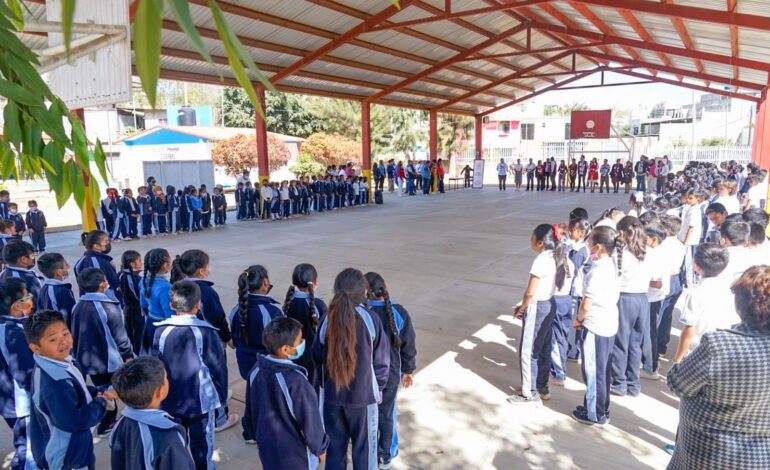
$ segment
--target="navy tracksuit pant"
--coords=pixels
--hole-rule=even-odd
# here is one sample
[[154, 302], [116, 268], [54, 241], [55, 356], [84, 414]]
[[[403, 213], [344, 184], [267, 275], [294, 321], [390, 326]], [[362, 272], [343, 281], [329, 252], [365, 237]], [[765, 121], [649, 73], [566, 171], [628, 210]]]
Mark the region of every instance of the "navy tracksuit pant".
[[153, 214], [142, 214], [141, 217], [141, 231], [143, 236], [147, 236], [152, 234], [153, 222]]
[[212, 461], [212, 456], [214, 448], [214, 435], [215, 419], [212, 413], [205, 413], [201, 415], [193, 417], [189, 417], [178, 415], [172, 413], [171, 415], [177, 423], [184, 427], [189, 437], [189, 449], [195, 464], [196, 470], [206, 470], [215, 467]]
[[387, 460], [394, 458], [398, 452], [397, 417], [397, 395], [399, 383], [398, 381], [394, 384], [390, 384], [382, 391], [382, 400], [378, 408], [379, 414], [378, 418], [379, 422], [378, 426], [379, 432], [377, 451], [378, 456]]
[[10, 464], [11, 470], [25, 470], [28, 459], [32, 465], [34, 461], [28, 434], [29, 416], [18, 418], [4, 418], [9, 427], [11, 427], [13, 432], [13, 444], [15, 448], [15, 452]]
[[681, 294], [682, 290], [681, 282], [679, 276], [672, 276], [670, 284], [670, 293], [663, 301], [661, 308], [659, 322], [657, 326], [657, 351], [661, 354], [667, 353], [667, 347], [670, 340], [670, 336], [672, 325], [672, 318], [673, 310]]
[[586, 385], [586, 391], [584, 399], [584, 406], [590, 419], [596, 422], [605, 417], [609, 418], [610, 394], [610, 380], [611, 358], [613, 347], [613, 337], [599, 336], [584, 328], [582, 332], [581, 367], [584, 381]]
[[353, 470], [374, 470], [378, 469], [377, 454], [378, 414], [378, 406], [376, 403], [366, 406], [352, 407], [324, 404], [323, 411], [323, 420], [330, 442], [327, 452], [325, 470], [347, 470], [347, 453], [348, 447], [352, 442], [352, 463]]
[[627, 392], [633, 395], [640, 393], [640, 366], [642, 359], [642, 344], [649, 327], [649, 317], [650, 313], [649, 304], [646, 293], [621, 293], [618, 305], [619, 309], [619, 327], [615, 338], [612, 356], [611, 376], [612, 380], [611, 386], [613, 390], [622, 394]]
[[551, 356], [551, 375], [556, 378], [562, 380], [566, 379], [566, 361], [568, 349], [568, 339], [570, 331], [574, 331], [572, 328], [573, 319], [572, 314], [572, 296], [553, 296], [554, 311], [554, 315], [552, 327]]
[[661, 307], [663, 301], [650, 302], [649, 325], [648, 329], [644, 337], [643, 346], [643, 360], [644, 368], [647, 372], [654, 373], [658, 368], [658, 344], [657, 340], [658, 334], [658, 323], [660, 319]]
[[523, 323], [520, 351], [520, 362], [522, 378], [522, 395], [529, 397], [536, 397], [539, 390], [547, 389], [551, 363], [552, 326], [554, 319], [553, 298], [545, 301], [538, 301], [528, 306]]
[[140, 354], [142, 350], [142, 345], [145, 332], [145, 325], [146, 317], [140, 314], [132, 314], [128, 315], [124, 314], [124, 321], [126, 332], [131, 343], [133, 350], [136, 355]]

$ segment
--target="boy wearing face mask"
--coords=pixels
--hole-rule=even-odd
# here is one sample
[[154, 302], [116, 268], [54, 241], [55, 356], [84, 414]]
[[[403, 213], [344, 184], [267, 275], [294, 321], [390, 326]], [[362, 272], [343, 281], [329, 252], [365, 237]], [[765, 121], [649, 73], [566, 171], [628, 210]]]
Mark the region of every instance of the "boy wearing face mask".
[[25, 283], [21, 279], [13, 278], [0, 281], [0, 381], [3, 385], [0, 389], [0, 410], [4, 419], [13, 432], [15, 451], [11, 464], [12, 469], [26, 469], [27, 459], [31, 451], [28, 446], [27, 431], [29, 423], [31, 395], [30, 390], [34, 361], [23, 332], [23, 320], [33, 309], [32, 297], [28, 294]]
[[319, 463], [324, 461], [329, 439], [325, 432], [320, 413], [318, 399], [314, 389], [309, 382], [304, 368], [291, 362], [304, 354], [305, 342], [302, 336], [302, 325], [296, 320], [286, 317], [277, 317], [270, 322], [264, 330], [262, 340], [270, 355], [259, 356], [257, 365], [250, 374], [247, 400], [251, 403], [251, 418], [255, 432], [262, 467], [266, 470], [285, 470], [316, 469]]
[[13, 240], [6, 245], [2, 250], [2, 256], [6, 267], [0, 273], [0, 279], [13, 278], [20, 278], [25, 281], [28, 292], [33, 296], [34, 300], [38, 300], [43, 283], [41, 278], [32, 270], [36, 265], [33, 245], [21, 240]]
[[8, 220], [14, 221], [14, 234], [16, 238], [20, 240], [27, 228], [25, 223], [24, 218], [18, 211], [18, 205], [15, 203], [8, 203]]
[[70, 325], [71, 314], [76, 302], [72, 290], [72, 285], [64, 282], [69, 275], [69, 265], [61, 254], [57, 253], [46, 253], [39, 257], [37, 264], [40, 271], [44, 277], [44, 284], [36, 304], [37, 310], [52, 310], [59, 311], [64, 317], [68, 325]]
[[28, 203], [29, 210], [26, 215], [25, 222], [26, 223], [31, 242], [34, 247], [36, 253], [40, 253], [44, 252], [46, 247], [45, 232], [47, 228], [47, 222], [44, 213], [38, 209], [37, 201], [31, 200]]

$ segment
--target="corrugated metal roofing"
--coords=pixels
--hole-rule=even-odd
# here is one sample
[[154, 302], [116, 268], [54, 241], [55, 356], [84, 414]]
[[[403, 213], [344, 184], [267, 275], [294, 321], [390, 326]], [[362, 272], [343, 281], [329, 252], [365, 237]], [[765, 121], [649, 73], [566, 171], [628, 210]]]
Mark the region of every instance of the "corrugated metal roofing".
[[[281, 89], [362, 100], [386, 90], [377, 102], [428, 109], [462, 98], [446, 110], [474, 114], [570, 78], [571, 74], [603, 66], [625, 66], [636, 57], [668, 79], [683, 73], [687, 76], [685, 83], [722, 93], [735, 77], [758, 88], [768, 83], [768, 67], [751, 65], [753, 68], [691, 57], [703, 53], [732, 57], [731, 33], [737, 32], [737, 58], [770, 64], [770, 31], [713, 22], [683, 18], [680, 25], [664, 12], [649, 13], [637, 11], [631, 0], [604, 2], [573, 0], [517, 0], [526, 4], [519, 7], [509, 0], [451, 0], [451, 14], [473, 11], [472, 15], [444, 17], [445, 0], [401, 0], [403, 7], [373, 30], [365, 28], [324, 55], [315, 57], [277, 82]], [[269, 77], [286, 69], [390, 6], [390, 0], [219, 0], [220, 4], [233, 31]], [[162, 37], [164, 76], [217, 83], [221, 77], [233, 82], [206, 0], [190, 0], [192, 17], [204, 36], [204, 43], [215, 58], [213, 66], [197, 58], [193, 47], [167, 14]], [[520, 25], [522, 21], [536, 23], [532, 26], [486, 47], [462, 61], [441, 64], [503, 32]], [[547, 64], [541, 63], [570, 47], [602, 40], [604, 32], [635, 42], [634, 46], [612, 43], [574, 50], [575, 54]], [[673, 0], [674, 5], [713, 10], [715, 17], [728, 8], [726, 0]], [[765, 17], [770, 22], [767, 0], [739, 0], [737, 13]], [[33, 48], [45, 48], [45, 37], [23, 34], [22, 39]], [[381, 29], [385, 26], [434, 17], [438, 19], [391, 29]], [[28, 4], [33, 16], [44, 17], [44, 5]], [[698, 71], [721, 78], [719, 83], [698, 75]], [[519, 70], [535, 66], [534, 70], [510, 79]], [[693, 43], [692, 51], [685, 50], [686, 34]], [[510, 56], [527, 48], [528, 43], [532, 49], [531, 53]], [[567, 26], [578, 30], [557, 32], [553, 29]], [[650, 70], [641, 66], [634, 70], [649, 75]], [[676, 48], [662, 52], [655, 44]], [[633, 25], [623, 7], [639, 22]], [[583, 51], [601, 55], [584, 57]], [[664, 71], [669, 65], [681, 71]], [[645, 7], [659, 4], [650, 0]]]

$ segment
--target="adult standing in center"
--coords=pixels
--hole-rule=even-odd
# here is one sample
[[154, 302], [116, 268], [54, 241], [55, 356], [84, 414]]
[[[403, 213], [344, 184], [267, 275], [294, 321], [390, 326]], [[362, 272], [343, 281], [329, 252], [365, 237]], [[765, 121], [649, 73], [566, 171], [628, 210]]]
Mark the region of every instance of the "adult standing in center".
[[498, 178], [499, 191], [506, 191], [506, 183], [507, 175], [509, 171], [507, 166], [503, 158], [501, 158], [500, 163], [496, 166]]

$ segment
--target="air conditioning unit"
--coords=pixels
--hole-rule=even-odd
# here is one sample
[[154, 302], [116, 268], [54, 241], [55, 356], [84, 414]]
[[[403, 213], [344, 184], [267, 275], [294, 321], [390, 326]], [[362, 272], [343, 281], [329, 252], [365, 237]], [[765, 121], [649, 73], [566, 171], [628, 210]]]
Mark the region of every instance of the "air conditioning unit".
[[487, 124], [489, 123], [490, 119], [488, 115], [482, 117], [482, 123], [486, 125]]

